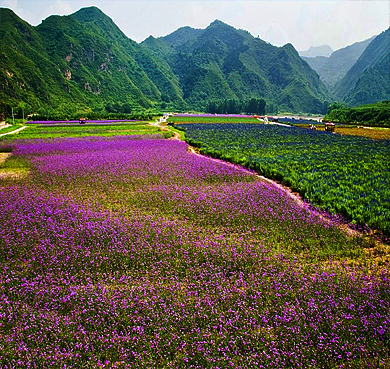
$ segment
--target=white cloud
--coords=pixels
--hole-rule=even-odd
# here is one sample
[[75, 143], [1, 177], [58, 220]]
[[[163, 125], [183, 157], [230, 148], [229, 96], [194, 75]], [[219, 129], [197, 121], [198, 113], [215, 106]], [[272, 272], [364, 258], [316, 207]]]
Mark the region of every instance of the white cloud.
[[[27, 12], [19, 5], [19, 1], [17, 0], [0, 0], [0, 7], [8, 8], [11, 9], [23, 19], [28, 20], [26, 19], [28, 16], [28, 12]], [[0, 15], [1, 17], [1, 13]]]
[[58, 0], [56, 1], [50, 1], [50, 5], [47, 9], [46, 11], [50, 14], [61, 14], [61, 15], [73, 13], [74, 9], [69, 1], [64, 1]]

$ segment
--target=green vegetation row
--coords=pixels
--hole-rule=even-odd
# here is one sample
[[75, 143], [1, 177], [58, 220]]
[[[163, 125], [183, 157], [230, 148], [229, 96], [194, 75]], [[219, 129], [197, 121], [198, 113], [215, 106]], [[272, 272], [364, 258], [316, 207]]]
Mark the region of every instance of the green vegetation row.
[[[222, 117], [218, 116], [212, 117], [214, 116], [175, 116], [169, 118], [168, 122], [173, 122], [174, 124], [189, 123], [232, 123], [230, 124], [239, 123], [259, 123], [259, 120], [255, 118], [246, 116], [240, 117], [230, 117], [224, 116]], [[180, 126], [174, 128], [180, 128]]]
[[357, 124], [367, 126], [377, 126], [390, 127], [390, 100], [372, 104], [362, 105], [358, 107], [349, 108], [342, 104], [333, 104], [329, 107], [328, 114], [325, 116], [324, 121], [329, 121], [348, 124]]
[[41, 110], [41, 113], [31, 116], [28, 120], [35, 121], [52, 121], [73, 120], [77, 120], [81, 117], [84, 117], [88, 120], [122, 120], [126, 119], [131, 120], [146, 120], [144, 121], [152, 120], [153, 116], [161, 114], [156, 111], [146, 110], [142, 110], [130, 113], [109, 113], [105, 111], [96, 112], [88, 111], [78, 111], [67, 114], [65, 114], [51, 110]]
[[123, 124], [87, 125], [62, 125], [56, 126], [34, 125], [28, 125], [27, 128], [15, 134], [0, 137], [0, 141], [11, 141], [17, 139], [47, 139], [71, 137], [87, 137], [91, 136], [96, 137], [105, 137], [131, 135], [152, 135], [159, 134], [166, 138], [173, 136], [173, 133], [169, 131], [163, 131], [158, 127], [149, 125], [147, 122], [138, 122], [134, 123]]
[[272, 125], [248, 124], [187, 124], [182, 126], [186, 131], [186, 139], [191, 145], [199, 147], [201, 153], [245, 166], [269, 178], [278, 180], [300, 194], [310, 202], [330, 212], [341, 214], [356, 224], [369, 226], [390, 234], [390, 140], [375, 141], [362, 137], [344, 136], [294, 127], [284, 127]]

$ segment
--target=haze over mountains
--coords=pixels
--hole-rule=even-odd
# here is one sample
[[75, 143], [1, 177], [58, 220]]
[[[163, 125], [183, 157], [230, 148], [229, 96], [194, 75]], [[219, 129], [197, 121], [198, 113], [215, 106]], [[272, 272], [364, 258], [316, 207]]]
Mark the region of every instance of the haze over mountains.
[[354, 65], [349, 70], [343, 78], [335, 87], [335, 96], [342, 99], [350, 105], [354, 106], [367, 103], [373, 103], [378, 101], [390, 99], [390, 27], [372, 40]]
[[[210, 100], [264, 98], [269, 109], [277, 107], [280, 111], [324, 113], [329, 103], [337, 99], [345, 99], [352, 104], [375, 98], [390, 98], [390, 91], [385, 87], [377, 88], [375, 84], [382, 81], [373, 77], [388, 66], [388, 30], [371, 42], [369, 46], [373, 45], [370, 55], [363, 52], [356, 64], [347, 72], [352, 59], [343, 56], [345, 52], [336, 51], [327, 59], [340, 62], [345, 70], [344, 75], [335, 82], [331, 71], [327, 72], [330, 77], [323, 82], [313, 68], [317, 70], [324, 80], [325, 61], [320, 68], [311, 59], [308, 63], [302, 59], [291, 43], [279, 48], [252, 36], [249, 32], [237, 29], [217, 20], [204, 29], [184, 27], [164, 37], [156, 38], [151, 36], [139, 44], [125, 36], [112, 20], [96, 7], [82, 9], [68, 16], [50, 16], [37, 27], [30, 26], [9, 9], [1, 8], [0, 41], [0, 111], [9, 114], [11, 107], [22, 106], [32, 111], [54, 109], [63, 112], [74, 110], [85, 111], [129, 112], [139, 108], [154, 108], [184, 110], [190, 109], [203, 110]], [[328, 88], [337, 84], [335, 97]], [[366, 90], [370, 89], [381, 90], [376, 94]], [[356, 50], [355, 44], [349, 48]]]
[[299, 52], [300, 56], [305, 57], [313, 58], [318, 57], [329, 57], [332, 53], [333, 52], [332, 48], [328, 45], [320, 45], [322, 46], [311, 47], [307, 50], [304, 50]]
[[308, 57], [301, 55], [304, 60], [308, 62], [311, 67], [318, 73], [321, 79], [330, 90], [333, 91], [337, 83], [343, 78], [350, 68], [354, 65], [366, 48], [369, 43], [375, 38], [371, 37], [372, 38], [359, 42], [357, 42], [344, 48], [342, 48], [331, 53], [328, 57], [324, 56]]

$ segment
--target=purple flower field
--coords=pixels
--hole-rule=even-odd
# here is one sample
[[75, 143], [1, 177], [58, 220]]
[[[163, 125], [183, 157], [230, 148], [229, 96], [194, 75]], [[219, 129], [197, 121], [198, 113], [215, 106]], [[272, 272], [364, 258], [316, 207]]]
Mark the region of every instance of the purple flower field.
[[365, 255], [364, 248], [370, 246], [364, 238], [347, 236], [336, 224], [311, 211], [306, 204], [299, 204], [282, 190], [239, 167], [189, 153], [185, 142], [137, 137], [58, 139], [14, 143], [14, 156], [31, 163], [30, 176], [19, 181], [0, 180], [0, 211], [2, 222], [0, 235], [0, 367], [73, 368], [328, 368], [387, 367], [390, 357], [390, 280], [388, 265], [377, 265]]
[[[79, 120], [69, 120], [65, 121], [29, 121], [25, 123], [28, 124], [41, 124], [45, 125], [66, 124], [72, 124], [79, 123]], [[125, 120], [86, 120], [85, 123], [88, 124], [92, 123], [107, 124], [125, 122], [136, 122], [141, 120], [132, 120], [127, 119]]]

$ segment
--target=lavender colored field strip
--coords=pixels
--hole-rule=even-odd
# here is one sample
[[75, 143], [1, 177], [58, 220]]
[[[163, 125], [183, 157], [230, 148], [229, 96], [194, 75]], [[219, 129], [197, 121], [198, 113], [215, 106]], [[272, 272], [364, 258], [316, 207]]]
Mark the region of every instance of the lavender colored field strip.
[[300, 367], [385, 367], [390, 355], [390, 281], [388, 267], [371, 264], [362, 254], [365, 239], [348, 237], [334, 224], [312, 213], [306, 205], [297, 204], [281, 190], [238, 167], [188, 153], [186, 143], [168, 140], [117, 137], [113, 138], [68, 139], [36, 142], [17, 142], [13, 157], [31, 161], [30, 176], [18, 185], [10, 181], [1, 181], [0, 208], [3, 224], [0, 230], [0, 322], [1, 326], [0, 357], [2, 367], [126, 367], [130, 368], [177, 367], [195, 368]]

